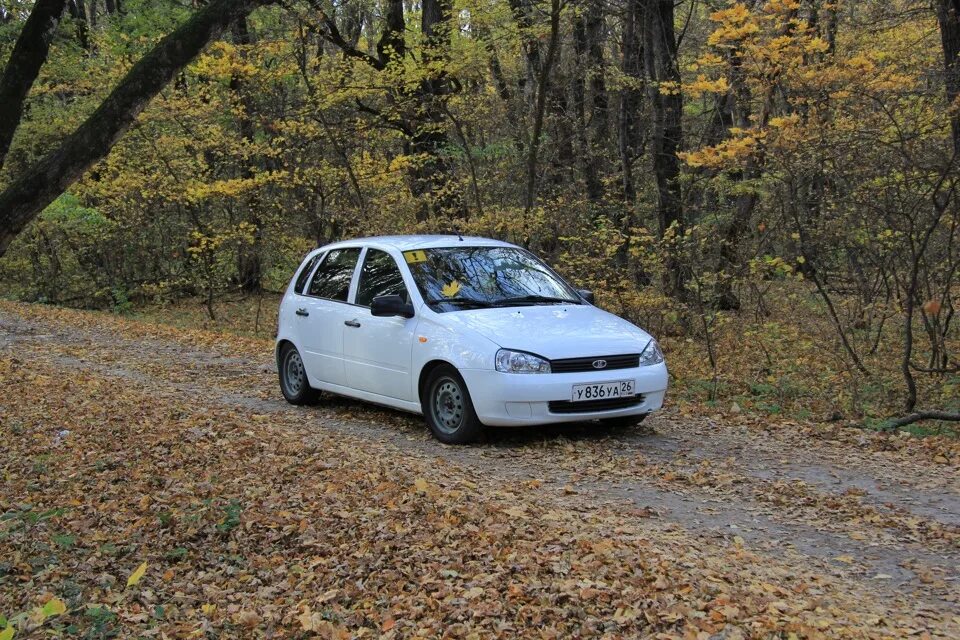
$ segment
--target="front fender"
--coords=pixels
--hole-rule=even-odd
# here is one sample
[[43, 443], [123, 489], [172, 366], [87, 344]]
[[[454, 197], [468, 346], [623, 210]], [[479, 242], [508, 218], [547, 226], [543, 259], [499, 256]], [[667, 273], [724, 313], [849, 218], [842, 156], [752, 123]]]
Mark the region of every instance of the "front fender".
[[418, 384], [421, 372], [426, 365], [435, 361], [442, 361], [452, 365], [459, 370], [470, 369], [484, 369], [493, 370], [495, 365], [495, 355], [500, 346], [474, 330], [459, 326], [455, 329], [445, 325], [440, 317], [424, 305], [421, 309], [421, 319], [417, 326], [411, 361], [414, 384]]

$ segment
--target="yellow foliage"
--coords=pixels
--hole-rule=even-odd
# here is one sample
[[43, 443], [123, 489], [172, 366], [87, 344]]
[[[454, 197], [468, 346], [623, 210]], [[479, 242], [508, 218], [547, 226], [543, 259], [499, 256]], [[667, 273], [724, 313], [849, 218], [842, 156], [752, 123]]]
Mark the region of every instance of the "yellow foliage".
[[709, 79], [704, 75], [700, 74], [695, 81], [684, 85], [684, 90], [687, 95], [691, 97], [697, 97], [705, 93], [724, 93], [729, 90], [729, 85], [726, 78]]
[[680, 83], [673, 81], [661, 81], [658, 86], [659, 93], [663, 95], [678, 95], [681, 91], [681, 87]]
[[731, 136], [716, 145], [703, 147], [695, 151], [679, 153], [680, 157], [691, 167], [698, 167], [720, 169], [739, 166], [756, 153], [761, 142], [765, 137], [765, 132], [756, 130], [747, 131], [731, 128]]

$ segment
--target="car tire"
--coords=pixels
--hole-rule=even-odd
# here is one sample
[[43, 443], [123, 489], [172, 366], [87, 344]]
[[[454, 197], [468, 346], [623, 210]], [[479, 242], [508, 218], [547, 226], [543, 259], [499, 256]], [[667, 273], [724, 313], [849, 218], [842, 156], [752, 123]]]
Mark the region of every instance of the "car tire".
[[480, 438], [483, 432], [483, 426], [477, 416], [465, 383], [455, 368], [445, 365], [432, 369], [425, 382], [421, 402], [422, 410], [427, 423], [435, 437], [442, 442], [449, 444], [465, 444], [474, 442]]
[[291, 405], [306, 405], [315, 403], [319, 397], [319, 391], [310, 387], [302, 358], [293, 344], [287, 342], [281, 349], [278, 360], [278, 367], [280, 386], [283, 396]]
[[619, 429], [626, 429], [638, 425], [644, 421], [648, 414], [640, 414], [638, 415], [630, 415], [604, 419], [600, 419], [599, 422], [604, 428]]

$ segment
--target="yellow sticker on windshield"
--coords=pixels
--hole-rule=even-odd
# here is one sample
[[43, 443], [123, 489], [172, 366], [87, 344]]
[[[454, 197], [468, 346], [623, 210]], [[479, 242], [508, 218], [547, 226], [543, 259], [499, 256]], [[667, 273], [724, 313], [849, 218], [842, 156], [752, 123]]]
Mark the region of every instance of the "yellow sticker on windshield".
[[412, 250], [403, 252], [405, 260], [408, 264], [414, 264], [426, 261], [427, 257], [425, 251], [421, 250]]
[[441, 292], [443, 296], [448, 297], [452, 297], [456, 295], [459, 291], [461, 287], [457, 280], [454, 280], [442, 288]]

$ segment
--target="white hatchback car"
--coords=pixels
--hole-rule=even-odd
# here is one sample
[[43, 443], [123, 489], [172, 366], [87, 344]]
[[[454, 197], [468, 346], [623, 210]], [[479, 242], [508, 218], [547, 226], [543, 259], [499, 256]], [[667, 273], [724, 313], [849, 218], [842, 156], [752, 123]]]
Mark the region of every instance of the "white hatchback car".
[[282, 393], [291, 404], [309, 404], [322, 390], [424, 415], [435, 437], [446, 443], [463, 443], [475, 440], [485, 426], [533, 425], [591, 420], [624, 425], [636, 423], [663, 404], [668, 378], [664, 358], [656, 341], [642, 329], [593, 305], [591, 292], [576, 290], [530, 252], [505, 242], [453, 235], [366, 238], [329, 244], [308, 254], [288, 287], [280, 305], [276, 353]]

